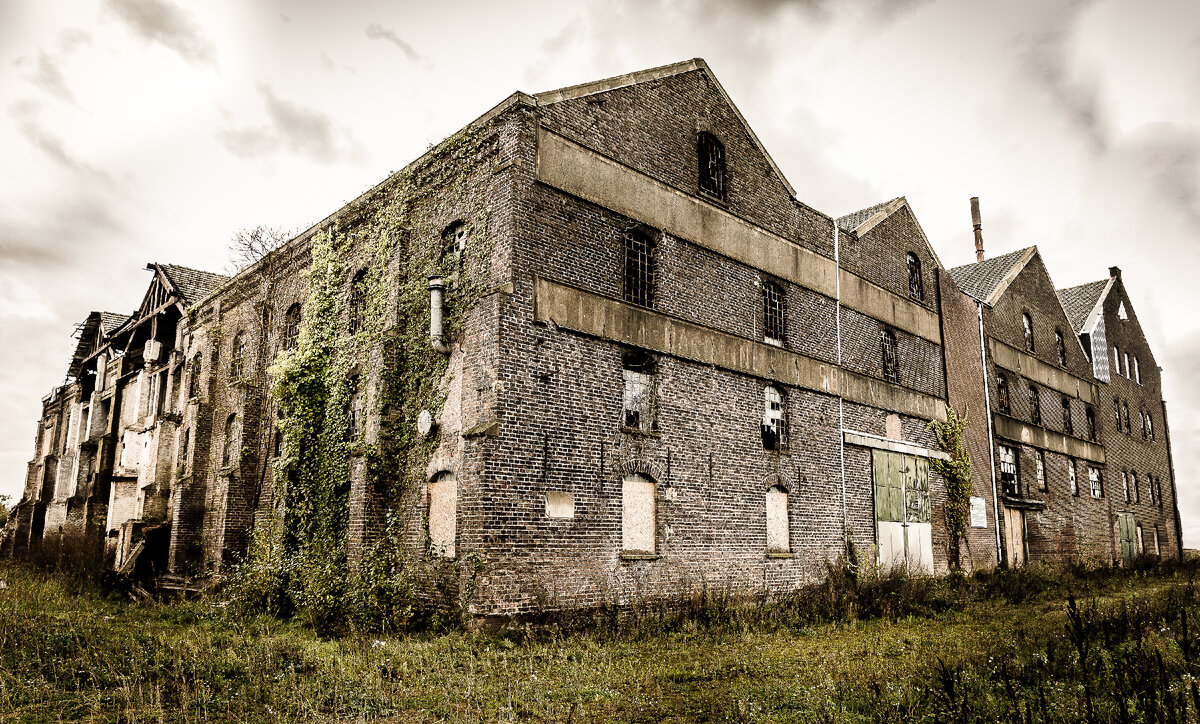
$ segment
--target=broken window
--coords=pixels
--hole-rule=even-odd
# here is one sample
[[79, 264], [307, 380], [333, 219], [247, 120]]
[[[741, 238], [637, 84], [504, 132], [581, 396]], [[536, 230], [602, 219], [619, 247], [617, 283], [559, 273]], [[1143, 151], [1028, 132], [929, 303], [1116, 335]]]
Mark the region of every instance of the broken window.
[[764, 389], [764, 413], [761, 425], [761, 436], [764, 449], [769, 450], [780, 450], [787, 446], [786, 398], [780, 390], [772, 385], [767, 385]]
[[785, 304], [785, 290], [780, 284], [770, 281], [764, 281], [762, 285], [763, 299], [764, 337], [768, 342], [775, 342], [781, 345], [784, 339], [786, 311]]
[[440, 472], [433, 477], [428, 486], [428, 526], [430, 542], [430, 551], [432, 555], [450, 558], [455, 557], [457, 520], [457, 482], [454, 474], [450, 472]]
[[1089, 466], [1088, 472], [1091, 496], [1096, 499], [1103, 498], [1103, 484], [1101, 471], [1097, 468]]
[[1121, 354], [1118, 346], [1114, 344], [1113, 349], [1114, 363], [1113, 367], [1117, 375], [1121, 375]]
[[1155, 482], [1153, 474], [1147, 474], [1147, 487], [1148, 503], [1151, 505], [1155, 505], [1156, 501], [1156, 497]]
[[1035, 349], [1032, 320], [1030, 314], [1026, 312], [1022, 314], [1022, 322], [1025, 346], [1028, 351], [1033, 352]]
[[1147, 436], [1150, 441], [1154, 441], [1155, 439], [1152, 416], [1151, 413], [1146, 413], [1146, 417], [1145, 419], [1147, 430]]
[[1121, 472], [1122, 485], [1123, 501], [1127, 503], [1131, 502], [1131, 496], [1129, 480], [1129, 474], [1126, 470]]
[[236, 379], [240, 378], [245, 374], [246, 352], [247, 345], [245, 331], [239, 331], [234, 337], [232, 345], [229, 366], [229, 373], [231, 378]]
[[1017, 450], [1011, 446], [1003, 445], [998, 445], [1000, 474], [1003, 495], [1014, 496], [1020, 496], [1019, 481], [1019, 472]]
[[1130, 473], [1132, 501], [1134, 504], [1140, 503], [1140, 482], [1136, 472], [1132, 471]]
[[1130, 364], [1129, 356], [1127, 352], [1123, 352], [1124, 375], [1127, 379], [1131, 377]]
[[890, 382], [899, 383], [899, 364], [896, 338], [894, 333], [890, 330], [885, 329], [881, 333], [881, 357], [883, 377]]
[[1140, 371], [1140, 365], [1137, 357], [1135, 356], [1133, 359], [1134, 375], [1135, 381], [1139, 384], [1141, 384]]
[[1117, 432], [1123, 430], [1120, 400], [1114, 398], [1113, 402], [1114, 406], [1114, 415]]
[[997, 408], [1001, 413], [1010, 414], [1011, 410], [1011, 402], [1007, 377], [1003, 374], [997, 375]]
[[367, 270], [362, 268], [354, 277], [351, 282], [349, 305], [349, 313], [348, 328], [350, 335], [359, 332], [362, 328], [366, 304], [366, 280]]
[[633, 474], [625, 477], [622, 482], [622, 550], [627, 553], [647, 555], [655, 554], [656, 503], [655, 484], [648, 478], [639, 474]]
[[348, 380], [349, 394], [345, 409], [347, 418], [347, 440], [352, 442], [360, 440], [364, 421], [363, 406], [363, 397], [359, 382], [359, 376], [355, 375]]
[[1065, 342], [1065, 338], [1061, 330], [1056, 328], [1055, 332], [1056, 344], [1056, 348], [1058, 357], [1058, 361], [1061, 366], [1066, 366], [1067, 362], [1067, 355]]
[[722, 143], [712, 134], [702, 131], [698, 136], [699, 182], [699, 188], [702, 193], [720, 200], [724, 200], [726, 196], [726, 168], [725, 151]]
[[190, 432], [190, 427], [184, 430], [180, 440], [179, 463], [180, 468], [185, 474], [190, 466], [189, 456]]
[[1035, 468], [1037, 486], [1039, 491], [1047, 492], [1047, 485], [1044, 452], [1040, 450], [1036, 451], [1035, 460], [1036, 470]]
[[1127, 434], [1131, 434], [1131, 425], [1129, 417], [1129, 410], [1127, 402], [1122, 402], [1122, 409], [1124, 430]]
[[767, 553], [790, 553], [789, 517], [788, 512], [788, 492], [781, 486], [774, 486], [766, 492], [766, 507]]
[[1077, 468], [1076, 461], [1071, 458], [1068, 462], [1069, 491], [1072, 496], [1079, 496], [1079, 491], [1077, 477]]
[[465, 249], [467, 234], [467, 228], [463, 220], [456, 220], [447, 226], [442, 232], [441, 261], [461, 264], [462, 256]]
[[285, 314], [282, 341], [284, 349], [291, 349], [297, 344], [300, 325], [302, 317], [302, 308], [300, 303], [294, 303], [288, 309]]
[[1069, 396], [1064, 395], [1061, 400], [1062, 404], [1062, 416], [1063, 430], [1066, 435], [1074, 435], [1071, 404]]
[[919, 301], [924, 299], [923, 282], [923, 278], [921, 272], [921, 264], [919, 259], [914, 253], [908, 252], [907, 257], [908, 289], [910, 297]]
[[1042, 425], [1042, 419], [1040, 403], [1040, 396], [1037, 386], [1030, 383], [1029, 388], [1030, 419], [1033, 424]]
[[624, 242], [625, 259], [624, 270], [624, 301], [643, 307], [650, 307], [653, 303], [655, 274], [655, 251], [656, 243], [654, 237], [643, 229], [632, 229], [625, 233]]
[[624, 352], [622, 359], [624, 384], [623, 409], [623, 428], [644, 432], [653, 432], [658, 430], [656, 415], [655, 392], [654, 386], [656, 367], [654, 358], [640, 350], [630, 350]]
[[1090, 406], [1085, 407], [1086, 432], [1088, 440], [1096, 441], [1097, 437], [1096, 421], [1094, 409]]
[[236, 463], [239, 454], [240, 442], [240, 428], [236, 414], [230, 414], [225, 422], [222, 455], [222, 466], [227, 467]]

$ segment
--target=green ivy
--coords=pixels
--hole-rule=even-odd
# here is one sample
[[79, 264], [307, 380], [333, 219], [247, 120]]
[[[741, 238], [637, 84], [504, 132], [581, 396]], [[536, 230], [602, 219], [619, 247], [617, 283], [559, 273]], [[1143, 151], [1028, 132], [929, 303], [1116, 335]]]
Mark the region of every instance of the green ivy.
[[944, 478], [946, 489], [945, 520], [949, 541], [949, 551], [950, 565], [955, 569], [961, 568], [961, 543], [966, 540], [967, 516], [972, 488], [972, 473], [970, 456], [961, 438], [968, 425], [967, 415], [959, 416], [951, 405], [947, 405], [947, 420], [943, 422], [935, 420], [929, 423], [929, 427], [934, 433], [940, 447], [951, 456], [949, 460], [932, 459], [930, 464]]

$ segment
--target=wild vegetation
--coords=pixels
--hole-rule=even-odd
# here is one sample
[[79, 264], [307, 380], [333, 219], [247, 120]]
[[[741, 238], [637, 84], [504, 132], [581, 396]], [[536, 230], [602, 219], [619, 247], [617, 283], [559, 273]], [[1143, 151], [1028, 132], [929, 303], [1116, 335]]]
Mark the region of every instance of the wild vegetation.
[[444, 626], [390, 637], [356, 632], [325, 639], [306, 626], [231, 606], [220, 591], [192, 600], [138, 605], [79, 574], [6, 563], [0, 574], [0, 719], [7, 721], [309, 721], [313, 720], [464, 721], [841, 721], [1182, 722], [1196, 719], [1200, 704], [1195, 678], [1200, 674], [1200, 602], [1194, 585], [1195, 565], [1147, 565], [1137, 570], [1036, 568], [932, 579], [832, 568], [828, 582], [777, 600], [730, 596], [709, 588], [683, 602], [600, 609], [553, 621], [476, 634]]

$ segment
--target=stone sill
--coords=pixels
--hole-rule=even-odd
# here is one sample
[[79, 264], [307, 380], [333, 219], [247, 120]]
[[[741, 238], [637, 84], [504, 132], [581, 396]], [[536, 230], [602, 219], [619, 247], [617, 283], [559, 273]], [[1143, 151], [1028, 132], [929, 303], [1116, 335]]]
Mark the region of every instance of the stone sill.
[[795, 558], [795, 554], [790, 553], [786, 552], [769, 552], [765, 554], [767, 559], [790, 559]]
[[648, 561], [657, 560], [662, 557], [656, 554], [629, 552], [622, 552], [619, 557], [621, 561]]

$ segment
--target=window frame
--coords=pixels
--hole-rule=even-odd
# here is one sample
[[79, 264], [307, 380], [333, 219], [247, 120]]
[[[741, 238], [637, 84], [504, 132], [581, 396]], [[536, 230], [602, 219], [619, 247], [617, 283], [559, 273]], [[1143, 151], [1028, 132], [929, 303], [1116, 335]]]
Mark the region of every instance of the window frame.
[[1040, 401], [1040, 392], [1036, 384], [1030, 382], [1028, 386], [1029, 390], [1030, 422], [1039, 426], [1044, 426], [1044, 419], [1042, 415]]
[[787, 325], [786, 288], [780, 283], [770, 279], [763, 279], [761, 284], [763, 303], [763, 341], [783, 347], [786, 337]]
[[622, 297], [625, 302], [643, 308], [652, 309], [654, 305], [656, 288], [657, 247], [658, 237], [643, 227], [635, 227], [625, 231], [623, 238], [623, 262]]
[[1062, 420], [1063, 424], [1064, 434], [1074, 437], [1073, 415], [1073, 411], [1070, 397], [1066, 395], [1062, 395], [1062, 412], [1063, 416]]
[[221, 466], [223, 468], [227, 468], [236, 464], [238, 455], [237, 455], [241, 434], [238, 413], [231, 413], [226, 419], [223, 432]]
[[900, 370], [898, 344], [896, 335], [891, 329], [883, 328], [880, 334], [881, 364], [883, 379], [896, 384], [900, 384]]
[[697, 151], [698, 191], [702, 196], [720, 201], [726, 201], [728, 193], [728, 167], [725, 146], [717, 136], [708, 131], [700, 131], [697, 135]]
[[997, 376], [997, 410], [1003, 414], [1011, 415], [1011, 395], [1007, 375], [1000, 373]]
[[367, 300], [365, 287], [368, 269], [364, 267], [358, 270], [350, 280], [349, 296], [347, 306], [347, 330], [350, 335], [356, 334], [363, 330], [364, 318]]
[[281, 336], [282, 348], [289, 350], [294, 348], [298, 342], [299, 334], [299, 330], [303, 315], [302, 306], [300, 302], [296, 302], [289, 306], [284, 316], [284, 323]]
[[[774, 384], [768, 384], [763, 387], [764, 407], [762, 420], [760, 424], [761, 438], [764, 450], [773, 451], [780, 451], [788, 449], [788, 396], [786, 391]], [[779, 406], [773, 409], [774, 404]]]
[[997, 458], [999, 469], [1002, 494], [1009, 497], [1020, 497], [1021, 493], [1020, 476], [1020, 458], [1019, 449], [1015, 447], [998, 443], [998, 453]]
[[1034, 352], [1036, 348], [1034, 336], [1032, 317], [1028, 311], [1022, 311], [1022, 326], [1026, 352]]
[[908, 276], [908, 293], [910, 298], [922, 302], [925, 300], [921, 260], [915, 253], [910, 251], [906, 256], [906, 265]]
[[1058, 362], [1060, 366], [1065, 367], [1067, 364], [1067, 354], [1065, 341], [1065, 337], [1061, 329], [1056, 327], [1055, 332], [1056, 349], [1058, 357]]
[[[622, 351], [621, 360], [623, 385], [622, 390], [622, 408], [620, 428], [624, 431], [645, 434], [657, 434], [659, 430], [658, 418], [657, 389], [658, 360], [651, 354], [636, 348], [627, 348]], [[638, 398], [644, 400], [643, 404], [637, 405]], [[640, 392], [635, 389], [639, 386], [642, 388]], [[630, 416], [636, 413], [636, 419]]]
[[231, 342], [231, 349], [228, 367], [228, 373], [231, 379], [240, 379], [244, 377], [246, 372], [247, 352], [248, 345], [246, 341], [246, 330], [239, 330], [234, 336]]
[[[621, 517], [621, 551], [623, 556], [638, 557], [657, 557], [657, 512], [657, 492], [658, 486], [655, 480], [648, 475], [641, 473], [629, 473], [622, 478]], [[640, 521], [633, 517], [636, 511], [631, 503], [647, 497], [649, 505], [649, 521]]]

